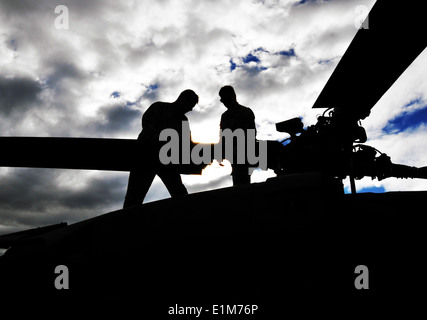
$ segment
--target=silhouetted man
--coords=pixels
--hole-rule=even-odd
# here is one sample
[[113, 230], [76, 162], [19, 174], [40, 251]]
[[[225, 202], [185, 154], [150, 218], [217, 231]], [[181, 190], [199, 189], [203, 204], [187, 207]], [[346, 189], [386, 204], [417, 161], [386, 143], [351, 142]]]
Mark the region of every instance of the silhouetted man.
[[[250, 108], [240, 105], [237, 101], [235, 92], [233, 86], [223, 86], [219, 92], [220, 100], [228, 110], [222, 113], [220, 125], [221, 132], [226, 129], [230, 129], [233, 132], [238, 129], [242, 129], [245, 134], [245, 146], [241, 146], [243, 151], [247, 145], [248, 129], [255, 130], [255, 118], [254, 114]], [[242, 164], [237, 163], [237, 150], [239, 146], [234, 145], [233, 150], [232, 177], [234, 186], [239, 185], [250, 184], [249, 166], [246, 162]]]
[[142, 157], [140, 167], [134, 169], [130, 172], [127, 191], [123, 207], [125, 208], [142, 203], [149, 189], [156, 174], [160, 177], [172, 197], [189, 194], [182, 182], [180, 174], [176, 169], [170, 166], [162, 165], [159, 159], [159, 152], [162, 146], [166, 143], [159, 140], [159, 136], [163, 129], [173, 129], [180, 134], [180, 147], [182, 144], [182, 140], [190, 137], [182, 137], [181, 132], [190, 132], [189, 127], [183, 130], [182, 126], [189, 126], [188, 119], [185, 114], [193, 109], [198, 102], [198, 96], [193, 90], [186, 90], [181, 93], [176, 101], [172, 103], [160, 102], [153, 103], [145, 112], [142, 118], [142, 125], [143, 129], [138, 137], [138, 142]]

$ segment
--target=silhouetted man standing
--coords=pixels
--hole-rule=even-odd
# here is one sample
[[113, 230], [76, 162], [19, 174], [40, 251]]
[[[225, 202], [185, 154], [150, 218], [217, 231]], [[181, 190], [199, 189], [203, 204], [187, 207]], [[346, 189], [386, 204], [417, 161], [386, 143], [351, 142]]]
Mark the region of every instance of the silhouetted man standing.
[[[221, 132], [226, 129], [230, 129], [233, 132], [238, 129], [242, 129], [245, 134], [245, 144], [244, 149], [247, 145], [248, 133], [248, 129], [255, 130], [255, 117], [253, 112], [250, 108], [240, 105], [237, 101], [235, 92], [233, 86], [225, 86], [220, 89], [219, 94], [221, 99], [220, 100], [228, 110], [222, 113], [220, 125]], [[248, 184], [250, 183], [249, 166], [246, 162], [242, 164], [237, 163], [237, 150], [238, 146], [234, 146], [233, 149], [232, 177], [234, 186]]]
[[138, 142], [142, 157], [140, 167], [134, 169], [130, 172], [127, 191], [123, 207], [125, 208], [142, 203], [149, 189], [156, 174], [160, 177], [172, 197], [189, 194], [182, 182], [180, 174], [176, 169], [170, 166], [162, 165], [159, 159], [159, 152], [162, 146], [165, 142], [159, 141], [160, 133], [165, 129], [173, 129], [180, 134], [180, 147], [183, 139], [190, 138], [181, 136], [181, 132], [190, 132], [189, 127], [183, 130], [182, 126], [189, 126], [188, 119], [185, 114], [193, 109], [198, 102], [198, 96], [193, 90], [186, 90], [181, 93], [176, 101], [172, 103], [160, 102], [155, 102], [147, 109], [142, 118], [142, 125], [143, 129], [138, 137]]

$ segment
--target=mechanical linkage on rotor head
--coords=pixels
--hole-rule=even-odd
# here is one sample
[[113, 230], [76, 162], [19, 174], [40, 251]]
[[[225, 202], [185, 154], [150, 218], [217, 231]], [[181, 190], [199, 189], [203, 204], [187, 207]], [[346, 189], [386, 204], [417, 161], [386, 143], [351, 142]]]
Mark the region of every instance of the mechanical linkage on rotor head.
[[[402, 178], [418, 178], [427, 179], [427, 167], [420, 168], [392, 163], [390, 157], [374, 148], [364, 144], [367, 140], [366, 130], [361, 126], [360, 121], [369, 115], [369, 111], [350, 112], [340, 108], [326, 110], [318, 119], [317, 124], [305, 128], [300, 118], [295, 118], [275, 124], [277, 131], [289, 133], [290, 138], [283, 140], [279, 147], [269, 149], [269, 157], [274, 157], [278, 160], [269, 162], [278, 164], [274, 169], [277, 175], [296, 173], [322, 172], [332, 177], [343, 179], [349, 176], [352, 183], [352, 190], [355, 194], [354, 179], [361, 179], [365, 177], [381, 180], [391, 177]], [[290, 140], [289, 144], [283, 145], [286, 140]]]

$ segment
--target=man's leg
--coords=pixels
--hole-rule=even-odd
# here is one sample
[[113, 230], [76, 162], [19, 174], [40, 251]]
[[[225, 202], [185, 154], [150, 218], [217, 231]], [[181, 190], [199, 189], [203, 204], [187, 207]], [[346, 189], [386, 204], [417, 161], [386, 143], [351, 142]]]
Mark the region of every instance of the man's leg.
[[250, 184], [250, 177], [248, 169], [249, 169], [248, 166], [244, 165], [234, 165], [232, 168], [232, 172], [233, 186], [243, 185]]
[[132, 170], [129, 175], [128, 185], [124, 203], [123, 208], [126, 208], [137, 205], [142, 204], [145, 197], [150, 187], [155, 176], [155, 172], [148, 170]]
[[178, 172], [170, 171], [162, 171], [164, 172], [159, 172], [158, 175], [161, 179], [165, 185], [169, 192], [172, 198], [173, 197], [182, 195], [186, 195], [189, 193], [188, 192], [182, 181], [180, 174]]

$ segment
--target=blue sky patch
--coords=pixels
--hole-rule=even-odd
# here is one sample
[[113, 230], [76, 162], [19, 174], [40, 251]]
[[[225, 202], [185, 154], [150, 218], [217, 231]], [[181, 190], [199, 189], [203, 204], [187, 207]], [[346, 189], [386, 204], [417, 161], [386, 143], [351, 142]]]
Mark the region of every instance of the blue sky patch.
[[[385, 193], [386, 191], [384, 187], [383, 186], [377, 187], [373, 186], [371, 187], [363, 188], [359, 190], [358, 188], [357, 193]], [[345, 187], [344, 190], [345, 194], [351, 194], [351, 190], [350, 187]], [[356, 188], [357, 186], [357, 180], [356, 182]]]
[[240, 59], [243, 59], [241, 60], [243, 64], [239, 64], [239, 65], [234, 62], [233, 59], [230, 59], [230, 71], [232, 71], [239, 67], [243, 67], [247, 64], [252, 63], [250, 62], [255, 62], [256, 64], [255, 70], [260, 71], [267, 70], [268, 68], [261, 66], [260, 65], [261, 61], [258, 57], [251, 53], [248, 54], [248, 55]]
[[294, 6], [302, 5], [308, 2], [316, 2], [316, 0], [300, 0], [294, 4], [296, 5]]
[[147, 91], [153, 91], [158, 89], [159, 87], [157, 83], [150, 85], [147, 89]]
[[115, 92], [111, 93], [110, 97], [117, 98], [119, 98], [121, 95], [121, 93], [117, 91], [113, 91]]
[[264, 49], [265, 48], [260, 47], [256, 49], [255, 48], [254, 52], [262, 52], [271, 53], [269, 51]]
[[419, 105], [423, 104], [423, 102], [422, 98], [418, 97], [419, 98], [416, 98], [412, 100], [407, 104], [406, 103], [405, 108], [408, 108], [416, 104], [420, 104]]
[[136, 99], [136, 104], [139, 104], [142, 100], [143, 99], [147, 99], [153, 101], [157, 99], [158, 97], [158, 90], [160, 86], [158, 83], [155, 83], [148, 86], [145, 86], [146, 90], [141, 96]]
[[294, 57], [296, 56], [295, 51], [292, 47], [290, 50], [286, 51], [286, 50], [278, 52], [277, 54], [280, 55], [290, 57]]
[[326, 65], [332, 62], [332, 60], [328, 59], [321, 59], [323, 60], [319, 60], [318, 63], [318, 64], [322, 65]]
[[[424, 105], [423, 107], [413, 111], [406, 111], [397, 117], [389, 121], [382, 131], [389, 133], [395, 133], [402, 132], [406, 130], [411, 128], [415, 128], [423, 124], [427, 124], [427, 105]], [[404, 107], [408, 108], [416, 104], [423, 104], [423, 100], [419, 98], [411, 101]]]
[[229, 62], [230, 62], [230, 71], [232, 71], [236, 69], [237, 65], [236, 62], [235, 64], [231, 58]]
[[246, 57], [243, 58], [243, 63], [247, 63], [254, 62], [259, 63], [260, 61], [260, 59], [252, 54], [253, 53], [249, 53]]
[[238, 58], [237, 64], [232, 58], [229, 60], [230, 66], [230, 70], [231, 72], [252, 62], [256, 63], [256, 67], [250, 68], [259, 71], [263, 71], [269, 69], [261, 65], [262, 63], [261, 59], [257, 55], [258, 52], [265, 53], [272, 55], [278, 55], [290, 58], [297, 56], [294, 48], [277, 52], [271, 53], [267, 50], [261, 47], [253, 50], [247, 55], [243, 57]]
[[[315, 3], [320, 1], [317, 0], [300, 0], [293, 5], [296, 6], [302, 5], [308, 3]], [[325, 1], [331, 1], [329, 0], [322, 0]]]
[[16, 53], [17, 49], [17, 44], [16, 39], [12, 39], [10, 42], [10, 44], [14, 52], [15, 51]]
[[373, 186], [373, 187], [362, 188], [359, 192], [368, 193], [382, 193], [386, 192], [385, 188], [383, 186], [377, 187]]

